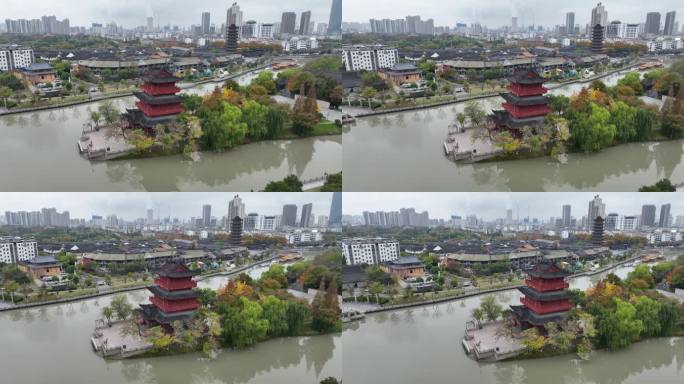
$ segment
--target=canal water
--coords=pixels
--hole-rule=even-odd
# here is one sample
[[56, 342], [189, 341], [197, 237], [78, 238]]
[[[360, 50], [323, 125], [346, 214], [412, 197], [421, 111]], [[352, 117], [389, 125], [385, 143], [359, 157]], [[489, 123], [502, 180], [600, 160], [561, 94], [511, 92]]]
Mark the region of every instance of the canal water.
[[[294, 174], [303, 180], [318, 178], [326, 174], [341, 172], [342, 150], [341, 136], [331, 136], [293, 140], [267, 141], [245, 145], [223, 153], [202, 152], [196, 160], [186, 160], [181, 156], [174, 156], [101, 162], [89, 162], [80, 156], [76, 144], [91, 112], [97, 110], [98, 102], [78, 106], [0, 117], [0, 152], [5, 160], [0, 167], [0, 190], [9, 191], [237, 191], [262, 190], [267, 183]], [[134, 106], [135, 98], [128, 97], [114, 100], [114, 104], [123, 110]], [[211, 92], [217, 84], [211, 83], [192, 88], [185, 91], [197, 94]], [[250, 74], [237, 79], [240, 84], [248, 84], [256, 74]]]
[[[614, 352], [597, 351], [589, 361], [583, 361], [571, 354], [555, 357], [495, 363], [479, 363], [467, 357], [461, 343], [472, 308], [478, 308], [482, 295], [432, 306], [426, 306], [369, 315], [362, 321], [346, 326], [342, 332], [344, 380], [353, 383], [374, 383], [378, 384], [403, 383], [444, 383], [541, 384], [554, 383], [577, 384], [660, 383], [681, 383], [684, 366], [684, 340], [677, 338], [653, 339], [635, 344], [626, 349]], [[516, 290], [507, 290], [494, 295], [503, 306], [519, 304], [520, 293]], [[586, 289], [610, 272], [594, 276], [574, 278], [571, 282], [571, 288]], [[611, 271], [623, 279], [632, 267], [621, 267]]]
[[[79, 383], [117, 384], [121, 383], [170, 384], [201, 384], [282, 383], [291, 384], [316, 383], [329, 376], [342, 377], [341, 335], [284, 338], [271, 340], [242, 351], [222, 350], [216, 359], [209, 359], [200, 354], [187, 354], [150, 358], [136, 358], [120, 361], [104, 360], [93, 352], [90, 339], [97, 318], [101, 318], [101, 310], [112, 299], [108, 296], [71, 303], [0, 313], [0, 364], [3, 383], [22, 384]], [[130, 301], [136, 305], [147, 301], [150, 294], [143, 289], [126, 294]], [[199, 285], [203, 287], [218, 286], [223, 278], [207, 279]], [[256, 269], [249, 274], [257, 278], [261, 269]]]
[[[613, 191], [637, 191], [642, 185], [652, 184], [665, 177], [676, 183], [684, 182], [684, 166], [681, 159], [684, 154], [684, 141], [673, 141], [658, 143], [634, 143], [607, 149], [595, 154], [570, 154], [566, 163], [561, 164], [547, 157], [524, 160], [472, 164], [454, 163], [446, 158], [443, 147], [449, 125], [455, 122], [456, 114], [463, 111], [465, 103], [440, 107], [361, 118], [353, 125], [346, 127], [343, 135], [344, 149], [343, 169], [354, 170], [345, 173], [345, 191], [575, 191], [590, 190]], [[499, 109], [503, 99], [498, 96], [477, 101], [486, 110]], [[553, 90], [552, 93], [571, 95], [589, 84], [570, 84]], [[608, 85], [614, 85], [627, 71], [601, 79]]]

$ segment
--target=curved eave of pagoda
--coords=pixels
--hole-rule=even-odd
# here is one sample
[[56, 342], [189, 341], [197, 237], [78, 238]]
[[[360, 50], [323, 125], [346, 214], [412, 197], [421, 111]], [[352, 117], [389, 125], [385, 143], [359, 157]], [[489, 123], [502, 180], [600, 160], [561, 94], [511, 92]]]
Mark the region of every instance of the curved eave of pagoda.
[[570, 274], [569, 272], [562, 271], [552, 272], [545, 272], [532, 270], [527, 272], [530, 277], [532, 277], [546, 280], [550, 280], [563, 279], [571, 275]]
[[557, 322], [563, 320], [567, 317], [568, 311], [555, 312], [551, 313], [543, 314], [538, 314], [526, 307], [522, 305], [511, 305], [510, 307], [514, 315], [519, 321], [528, 323], [537, 326], [541, 326], [547, 323], [552, 322]]
[[525, 106], [548, 105], [549, 101], [548, 97], [543, 95], [527, 96], [520, 97], [516, 95], [511, 92], [503, 93], [500, 95], [509, 103], [513, 105], [521, 106]]
[[149, 105], [159, 105], [174, 104], [178, 104], [182, 103], [182, 98], [177, 95], [163, 95], [159, 96], [155, 95], [151, 95], [145, 92], [136, 91], [134, 94], [138, 99], [144, 102]]
[[175, 291], [170, 291], [163, 288], [157, 285], [151, 285], [146, 288], [156, 296], [166, 299], [175, 300], [181, 299], [196, 298], [198, 297], [198, 293], [192, 289], [179, 290]]
[[518, 287], [518, 290], [525, 295], [525, 296], [537, 301], [547, 301], [568, 300], [573, 298], [573, 294], [569, 291], [564, 289], [559, 291], [541, 292], [527, 286]]

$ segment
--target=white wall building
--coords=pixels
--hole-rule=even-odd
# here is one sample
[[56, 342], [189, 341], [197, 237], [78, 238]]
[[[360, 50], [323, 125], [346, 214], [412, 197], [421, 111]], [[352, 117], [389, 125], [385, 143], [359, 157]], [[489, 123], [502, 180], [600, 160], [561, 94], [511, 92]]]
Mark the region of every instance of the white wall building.
[[370, 264], [379, 264], [399, 259], [400, 253], [399, 241], [377, 238], [375, 239], [345, 239], [341, 241], [344, 256], [347, 265]]
[[318, 242], [322, 241], [322, 235], [319, 231], [315, 230], [307, 231], [309, 230], [298, 230], [291, 233], [286, 234], [287, 241], [289, 244], [306, 243], [311, 243]]
[[344, 66], [346, 71], [358, 71], [360, 70], [375, 71], [382, 69], [392, 68], [397, 63], [399, 58], [397, 49], [391, 48], [387, 48], [381, 45], [369, 46], [358, 45], [344, 47], [342, 53]]
[[257, 229], [263, 231], [273, 231], [277, 230], [280, 226], [280, 216], [261, 216], [260, 218], [259, 225]]
[[263, 39], [268, 40], [273, 39], [275, 31], [274, 24], [259, 24], [258, 26], [257, 37], [259, 39]]
[[11, 45], [7, 46], [0, 46], [0, 71], [12, 71], [18, 69], [29, 67], [34, 61], [34, 53], [32, 49], [16, 45]]
[[0, 238], [0, 262], [11, 264], [34, 259], [38, 254], [38, 248], [36, 240], [6, 237], [4, 238]]

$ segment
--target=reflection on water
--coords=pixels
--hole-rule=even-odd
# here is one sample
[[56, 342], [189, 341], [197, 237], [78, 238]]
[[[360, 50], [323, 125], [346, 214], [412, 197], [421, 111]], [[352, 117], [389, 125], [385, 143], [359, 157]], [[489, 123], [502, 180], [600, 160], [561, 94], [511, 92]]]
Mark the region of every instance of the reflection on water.
[[[449, 125], [454, 123], [456, 114], [464, 110], [464, 103], [434, 108], [358, 119], [355, 125], [346, 128], [343, 137], [345, 149], [343, 167], [354, 171], [345, 175], [345, 190], [352, 191], [561, 191], [575, 190], [635, 191], [644, 184], [651, 184], [662, 178], [668, 178], [678, 183], [684, 181], [684, 167], [681, 162], [684, 151], [684, 141], [673, 141], [658, 143], [635, 143], [607, 149], [595, 154], [570, 154], [567, 164], [560, 164], [548, 158], [474, 164], [455, 164], [444, 156], [443, 144]], [[504, 99], [497, 97], [477, 101], [485, 110], [490, 111], [494, 108], [499, 108]], [[552, 91], [556, 93], [572, 94], [587, 84], [574, 84]], [[609, 85], [614, 85], [622, 75], [613, 75], [603, 80]]]
[[[89, 338], [102, 307], [108, 305], [110, 297], [102, 297], [73, 303], [0, 313], [0, 358], [2, 369], [3, 383], [79, 383], [86, 382], [105, 383], [153, 383], [166, 384], [207, 383], [316, 383], [328, 376], [341, 377], [341, 337], [337, 335], [280, 339], [268, 341], [244, 351], [223, 350], [215, 361], [198, 354], [190, 354], [119, 361], [105, 361], [93, 353]], [[148, 292], [141, 290], [127, 294], [131, 302], [140, 303], [147, 300]]]
[[[202, 152], [198, 161], [189, 161], [177, 156], [89, 163], [78, 154], [76, 143], [91, 112], [97, 109], [98, 103], [60, 109], [0, 117], [0, 130], [4, 136], [0, 143], [0, 152], [5, 160], [0, 168], [0, 190], [12, 191], [246, 191], [262, 189], [270, 181], [281, 179], [290, 174], [295, 174], [304, 180], [316, 178], [326, 173], [336, 173], [341, 170], [342, 140], [340, 136], [262, 142], [246, 145], [224, 153]], [[134, 105], [134, 97], [125, 97], [112, 101], [121, 111]], [[200, 94], [211, 91], [217, 85], [212, 83], [199, 86], [188, 91]], [[247, 84], [255, 74], [240, 79], [241, 83]]]

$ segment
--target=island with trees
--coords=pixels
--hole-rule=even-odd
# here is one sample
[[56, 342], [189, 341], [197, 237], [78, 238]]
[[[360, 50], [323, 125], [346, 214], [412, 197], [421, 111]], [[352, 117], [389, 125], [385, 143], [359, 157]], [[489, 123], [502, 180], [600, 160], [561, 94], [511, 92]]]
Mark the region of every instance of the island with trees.
[[[209, 356], [214, 356], [222, 348], [242, 349], [272, 338], [298, 336], [311, 336], [341, 332], [341, 311], [338, 293], [341, 282], [341, 252], [329, 251], [317, 256], [312, 260], [294, 263], [287, 267], [277, 264], [273, 265], [256, 280], [243, 272], [218, 290], [195, 288], [201, 305], [190, 320], [173, 321], [171, 331], [160, 326], [148, 327], [142, 325], [140, 309], [135, 309], [125, 295], [115, 296], [108, 305], [102, 309], [103, 322], [111, 328], [113, 323], [125, 324], [120, 327], [122, 336], [130, 335], [139, 338], [150, 347], [143, 353], [135, 356], [153, 356], [193, 352], [202, 352]], [[316, 290], [313, 300], [307, 301], [301, 293], [308, 289]]]

